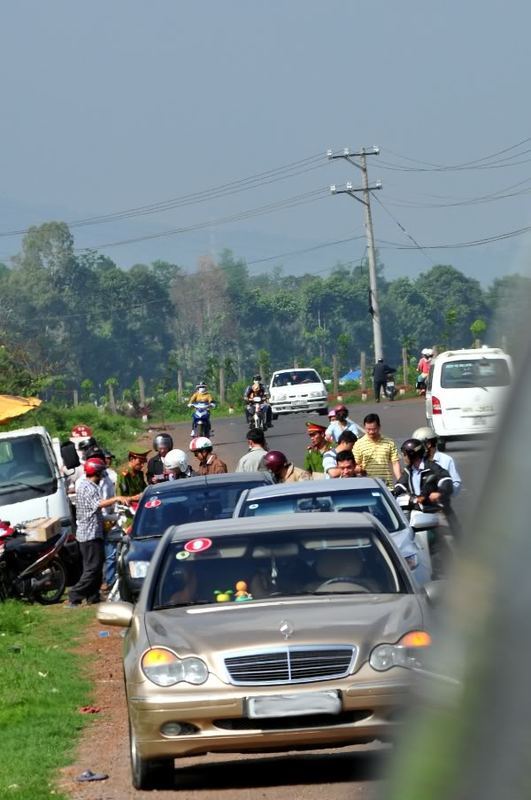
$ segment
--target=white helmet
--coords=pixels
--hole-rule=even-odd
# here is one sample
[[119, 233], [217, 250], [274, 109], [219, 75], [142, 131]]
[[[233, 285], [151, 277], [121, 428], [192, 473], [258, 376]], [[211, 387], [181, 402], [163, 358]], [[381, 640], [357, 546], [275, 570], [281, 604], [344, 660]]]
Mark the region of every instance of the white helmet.
[[211, 450], [213, 447], [212, 441], [206, 437], [195, 437], [190, 441], [189, 449], [193, 452], [201, 450]]
[[165, 469], [178, 469], [185, 474], [188, 468], [188, 462], [186, 453], [182, 450], [178, 449], [172, 449], [162, 458]]
[[435, 440], [438, 438], [437, 435], [433, 429], [427, 426], [417, 428], [413, 433], [411, 437], [425, 443], [429, 441]]
[[433, 349], [429, 348], [424, 348], [421, 352], [422, 355], [429, 358], [433, 356]]

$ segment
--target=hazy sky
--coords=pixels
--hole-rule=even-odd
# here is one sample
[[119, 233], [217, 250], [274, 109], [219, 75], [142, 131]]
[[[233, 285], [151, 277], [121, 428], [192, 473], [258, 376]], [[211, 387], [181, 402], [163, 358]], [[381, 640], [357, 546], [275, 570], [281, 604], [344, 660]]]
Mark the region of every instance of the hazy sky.
[[[174, 200], [166, 210], [72, 229], [78, 247], [98, 247], [122, 266], [163, 258], [193, 269], [199, 257], [229, 246], [257, 272], [283, 263], [286, 272], [326, 272], [337, 260], [358, 261], [364, 254], [364, 239], [288, 256], [276, 256], [363, 234], [363, 207], [345, 195], [333, 197], [326, 191], [330, 183], [360, 182], [359, 170], [343, 161], [327, 162], [326, 150], [379, 145], [382, 154], [369, 158], [371, 182], [381, 178], [384, 188], [373, 202], [375, 234], [388, 277], [415, 275], [436, 263], [450, 263], [488, 284], [496, 275], [527, 268], [530, 235], [472, 248], [417, 250], [408, 235], [424, 246], [469, 242], [531, 226], [531, 114], [529, 101], [531, 6], [523, 1], [447, 0], [443, 3], [410, 0], [364, 3], [353, 0], [202, 0], [183, 2], [176, 0], [19, 0], [3, 4], [0, 20], [0, 64], [4, 77], [0, 102], [2, 112], [0, 206], [0, 234], [52, 219], [72, 221]], [[0, 258], [5, 260], [19, 249], [20, 236], [0, 236]], [[111, 247], [102, 245], [188, 227], [179, 234]], [[220, 196], [219, 187], [262, 174], [261, 178], [231, 188], [246, 190]], [[219, 222], [273, 204], [271, 213]], [[467, 169], [442, 170], [431, 167], [472, 163]], [[521, 142], [520, 146], [480, 163], [476, 161]], [[274, 207], [292, 198], [287, 207]]]

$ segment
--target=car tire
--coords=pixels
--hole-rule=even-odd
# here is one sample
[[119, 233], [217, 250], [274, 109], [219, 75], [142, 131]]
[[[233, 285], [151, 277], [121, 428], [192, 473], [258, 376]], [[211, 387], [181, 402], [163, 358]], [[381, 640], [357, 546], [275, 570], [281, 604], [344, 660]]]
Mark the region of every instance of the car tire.
[[162, 789], [172, 788], [174, 780], [174, 759], [144, 759], [139, 756], [136, 744], [136, 740], [129, 721], [130, 754], [132, 783], [135, 789], [139, 790]]
[[328, 414], [328, 408], [326, 407], [318, 410], [318, 414], [322, 416]]
[[126, 602], [133, 603], [135, 602], [135, 598], [131, 592], [126, 582], [122, 576], [119, 580], [119, 599]]
[[272, 420], [274, 421], [278, 420], [279, 416], [278, 414], [273, 413], [272, 416]]

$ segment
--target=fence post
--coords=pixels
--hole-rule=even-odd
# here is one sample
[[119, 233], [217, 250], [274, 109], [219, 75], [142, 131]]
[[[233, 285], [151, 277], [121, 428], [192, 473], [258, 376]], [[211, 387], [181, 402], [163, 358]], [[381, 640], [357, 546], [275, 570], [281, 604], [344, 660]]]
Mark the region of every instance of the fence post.
[[219, 371], [219, 398], [220, 404], [225, 404], [225, 370], [223, 366], [220, 366]]
[[408, 365], [408, 352], [407, 347], [402, 347], [402, 359], [403, 381], [404, 387], [408, 385], [409, 372]]
[[138, 379], [139, 395], [140, 404], [143, 409], [146, 404], [145, 389], [145, 383], [143, 377], [139, 375]]
[[112, 383], [108, 383], [109, 401], [109, 405], [112, 413], [115, 414], [117, 413], [116, 400], [115, 401], [114, 387]]
[[74, 406], [78, 406], [79, 404], [79, 394], [77, 389], [74, 389], [73, 392], [73, 404]]
[[332, 357], [333, 382], [333, 394], [337, 397], [339, 389], [338, 374], [337, 356], [335, 353]]
[[177, 373], [177, 387], [178, 399], [182, 401], [183, 395], [183, 379], [182, 370], [178, 368]]

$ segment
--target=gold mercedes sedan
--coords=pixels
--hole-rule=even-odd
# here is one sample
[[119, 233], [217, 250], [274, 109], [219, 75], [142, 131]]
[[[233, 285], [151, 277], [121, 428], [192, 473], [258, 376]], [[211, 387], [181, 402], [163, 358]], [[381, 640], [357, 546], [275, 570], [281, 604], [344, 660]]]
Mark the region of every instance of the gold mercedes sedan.
[[175, 783], [174, 758], [215, 752], [264, 752], [270, 750], [339, 746], [393, 738], [407, 701], [410, 670], [421, 667], [429, 644], [429, 587], [417, 588], [407, 566], [382, 525], [371, 515], [352, 513], [290, 514], [264, 518], [240, 518], [169, 527], [157, 548], [136, 606], [121, 602], [101, 604], [97, 618], [104, 624], [128, 627], [124, 642], [124, 670], [129, 717], [132, 782], [136, 788], [152, 788]]

